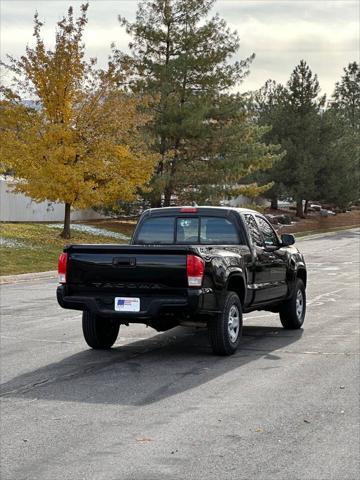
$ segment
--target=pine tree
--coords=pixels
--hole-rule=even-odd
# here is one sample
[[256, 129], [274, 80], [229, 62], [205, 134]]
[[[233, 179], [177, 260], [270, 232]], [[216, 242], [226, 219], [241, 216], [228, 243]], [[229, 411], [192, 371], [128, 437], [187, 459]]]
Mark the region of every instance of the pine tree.
[[136, 20], [132, 23], [120, 18], [121, 23], [132, 38], [130, 45], [131, 56], [115, 50], [113, 58], [114, 65], [128, 68], [130, 85], [133, 91], [152, 95], [157, 101], [154, 105], [154, 120], [151, 126], [151, 133], [155, 140], [155, 150], [161, 157], [149, 186], [152, 206], [169, 205], [175, 195], [179, 202], [189, 198], [204, 201], [224, 196], [231, 188], [240, 183], [243, 175], [249, 171], [269, 167], [277, 157], [273, 149], [263, 144], [261, 138], [264, 131], [251, 123], [242, 100], [240, 96], [228, 93], [247, 75], [253, 56], [239, 62], [230, 62], [239, 47], [239, 38], [236, 32], [231, 32], [224, 21], [217, 15], [207, 18], [215, 0], [142, 0], [139, 5]]
[[360, 67], [357, 62], [353, 62], [343, 69], [345, 73], [340, 82], [336, 83], [333, 99], [331, 106], [337, 113], [353, 131], [360, 132]]
[[322, 158], [322, 166], [317, 181], [319, 197], [344, 209], [349, 207], [352, 202], [359, 199], [360, 173], [360, 73], [359, 66], [355, 61], [343, 69], [345, 73], [340, 82], [336, 83], [334, 92], [330, 106], [323, 116], [321, 132]]
[[320, 145], [319, 141], [320, 129], [320, 110], [325, 102], [325, 97], [318, 99], [320, 88], [316, 73], [315, 76], [306, 62], [302, 60], [294, 70], [287, 85], [289, 92], [289, 116], [288, 120], [291, 126], [288, 137], [283, 144], [284, 148], [286, 149], [290, 176], [287, 183], [293, 196], [296, 200], [297, 204], [297, 215], [302, 217], [304, 213], [303, 208], [303, 200], [308, 200], [316, 196], [316, 189], [315, 182], [317, 173], [320, 167], [319, 158], [319, 153]]
[[[262, 88], [250, 95], [249, 102], [249, 106], [258, 124], [263, 127], [269, 127], [263, 139], [270, 144], [281, 145], [282, 141], [287, 135], [288, 124], [287, 115], [288, 97], [289, 93], [283, 85], [279, 84], [272, 80], [268, 80]], [[271, 208], [278, 209], [278, 198], [290, 195], [284, 184], [288, 177], [285, 152], [282, 148], [282, 155], [273, 167], [265, 171], [256, 173], [254, 178], [263, 183], [267, 183], [272, 182], [272, 187], [266, 191], [266, 197], [271, 200]]]
[[342, 209], [347, 209], [353, 201], [358, 200], [360, 193], [359, 189], [360, 183], [360, 147], [359, 142], [351, 131], [349, 131], [349, 127], [344, 125], [335, 110], [331, 108], [326, 111], [322, 117], [321, 134], [320, 141], [321, 145], [320, 162], [321, 166], [318, 173], [316, 181], [317, 189], [317, 196], [315, 199], [336, 205]]
[[303, 201], [317, 198], [316, 181], [317, 174], [321, 166], [320, 161], [320, 140], [321, 108], [324, 104], [325, 97], [319, 98], [320, 86], [316, 75], [314, 75], [305, 61], [301, 60], [292, 73], [286, 87], [281, 86], [269, 81], [255, 97], [255, 106], [260, 124], [267, 124], [272, 127], [267, 135], [267, 141], [280, 144], [286, 154], [274, 167], [263, 174], [260, 179], [264, 181], [274, 181], [274, 185], [270, 191], [275, 204], [279, 195], [292, 196], [297, 202], [297, 216], [304, 217]]
[[[83, 33], [87, 20], [87, 4], [81, 6], [81, 16], [74, 20], [72, 7], [68, 10], [68, 15], [58, 23], [54, 50], [47, 50], [41, 37], [42, 24], [36, 13], [34, 26], [35, 48], [27, 47], [26, 54], [19, 59], [9, 57], [9, 64], [2, 64], [14, 74], [15, 89], [2, 88], [0, 102], [0, 126], [1, 164], [4, 169], [11, 169], [19, 180], [15, 191], [23, 192], [37, 201], [47, 200], [65, 202], [65, 209], [63, 237], [70, 238], [70, 207], [81, 208], [111, 203], [117, 199], [131, 200], [137, 188], [147, 182], [153, 170], [156, 157], [149, 151], [140, 129], [151, 118], [138, 110], [146, 105], [146, 101], [123, 92], [117, 86], [122, 77], [110, 68], [106, 71], [95, 70], [95, 60], [85, 61], [85, 48], [82, 42]], [[35, 99], [35, 106], [23, 102], [30, 97]]]

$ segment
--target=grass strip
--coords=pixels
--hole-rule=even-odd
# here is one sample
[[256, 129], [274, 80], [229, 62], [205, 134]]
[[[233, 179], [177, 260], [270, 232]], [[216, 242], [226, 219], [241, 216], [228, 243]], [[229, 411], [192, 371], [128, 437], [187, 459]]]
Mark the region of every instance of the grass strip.
[[57, 269], [57, 262], [59, 254], [63, 249], [66, 244], [77, 244], [81, 243], [96, 244], [102, 243], [113, 244], [127, 243], [123, 240], [105, 236], [93, 235], [85, 232], [73, 231], [71, 239], [65, 240], [60, 237], [58, 229], [49, 227], [45, 224], [27, 223], [0, 223], [0, 235], [3, 241], [2, 246], [0, 246], [0, 275], [7, 275], [47, 271]]

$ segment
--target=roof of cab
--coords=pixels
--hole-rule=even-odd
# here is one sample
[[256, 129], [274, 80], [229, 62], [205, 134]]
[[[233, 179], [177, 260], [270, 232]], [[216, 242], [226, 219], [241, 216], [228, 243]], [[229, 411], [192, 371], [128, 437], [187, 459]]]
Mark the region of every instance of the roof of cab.
[[[188, 214], [197, 213], [204, 213], [207, 211], [215, 210], [222, 211], [229, 213], [232, 211], [243, 214], [260, 214], [257, 211], [245, 208], [230, 207], [224, 206], [192, 206], [190, 205], [188, 206], [173, 206], [169, 207], [153, 208], [145, 210], [143, 214], [149, 215], [156, 214], [161, 213], [159, 214], [174, 213], [190, 213]], [[196, 211], [188, 211], [190, 212], [180, 211], [185, 209], [196, 209]]]

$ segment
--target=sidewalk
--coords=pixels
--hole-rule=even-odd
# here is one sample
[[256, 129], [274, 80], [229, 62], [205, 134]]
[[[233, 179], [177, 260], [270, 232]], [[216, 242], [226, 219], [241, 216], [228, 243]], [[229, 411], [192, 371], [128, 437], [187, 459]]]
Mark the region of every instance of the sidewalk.
[[0, 276], [0, 285], [5, 284], [21, 283], [23, 282], [40, 279], [53, 279], [57, 278], [57, 271], [48, 271], [46, 272], [38, 272], [22, 274], [14, 275]]

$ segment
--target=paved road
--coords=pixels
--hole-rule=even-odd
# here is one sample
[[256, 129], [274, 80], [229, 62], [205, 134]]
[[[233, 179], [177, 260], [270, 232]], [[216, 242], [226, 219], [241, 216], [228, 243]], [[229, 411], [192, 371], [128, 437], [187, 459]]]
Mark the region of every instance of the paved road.
[[83, 342], [79, 313], [59, 309], [55, 301], [55, 282], [42, 280], [2, 287], [2, 334], [1, 480], [193, 480], [281, 480], [354, 480], [359, 478], [359, 377], [359, 230], [299, 241], [309, 266], [308, 312], [303, 331], [292, 332], [281, 329], [277, 315], [260, 312], [246, 316], [242, 349], [235, 356], [220, 358], [211, 356], [205, 332], [180, 328], [161, 334], [141, 326], [124, 327], [116, 347], [108, 352], [89, 351]]

